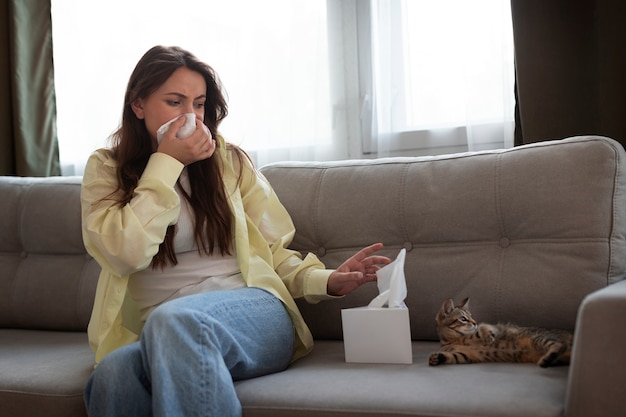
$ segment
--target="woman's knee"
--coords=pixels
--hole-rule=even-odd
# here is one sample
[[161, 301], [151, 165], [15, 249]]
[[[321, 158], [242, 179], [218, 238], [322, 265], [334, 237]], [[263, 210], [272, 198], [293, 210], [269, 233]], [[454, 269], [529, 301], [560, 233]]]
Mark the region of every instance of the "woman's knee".
[[198, 326], [199, 320], [195, 311], [186, 306], [178, 300], [175, 300], [161, 305], [151, 312], [144, 326], [143, 331], [142, 338], [146, 338], [154, 337], [161, 340], [168, 338], [175, 337], [183, 333], [193, 332], [194, 328]]

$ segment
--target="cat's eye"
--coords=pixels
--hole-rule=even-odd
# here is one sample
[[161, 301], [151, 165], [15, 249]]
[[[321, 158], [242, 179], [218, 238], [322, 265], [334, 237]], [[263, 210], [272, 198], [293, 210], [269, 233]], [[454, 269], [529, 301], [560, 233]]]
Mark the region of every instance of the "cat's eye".
[[466, 317], [460, 317], [459, 319], [461, 322], [466, 323], [468, 321]]

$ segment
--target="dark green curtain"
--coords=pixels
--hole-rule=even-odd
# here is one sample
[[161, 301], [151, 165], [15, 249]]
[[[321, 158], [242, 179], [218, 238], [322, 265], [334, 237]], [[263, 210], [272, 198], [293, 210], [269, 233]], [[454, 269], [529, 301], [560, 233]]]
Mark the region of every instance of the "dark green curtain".
[[56, 128], [56, 109], [52, 49], [51, 5], [49, 0], [0, 0], [0, 86], [1, 90], [0, 105], [0, 175], [35, 176], [45, 176], [60, 175], [59, 155]]
[[511, 0], [514, 33], [516, 72], [516, 145], [579, 135], [600, 135], [612, 137], [626, 146], [626, 26], [623, 21], [626, 16], [626, 1], [620, 0]]

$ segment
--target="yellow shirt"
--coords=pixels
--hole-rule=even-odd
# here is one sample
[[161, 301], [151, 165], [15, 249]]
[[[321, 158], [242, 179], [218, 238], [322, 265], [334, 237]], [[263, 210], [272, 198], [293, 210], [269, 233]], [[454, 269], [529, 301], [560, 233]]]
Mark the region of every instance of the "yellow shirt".
[[[174, 188], [177, 180], [184, 167], [179, 161], [163, 153], [153, 153], [137, 185], [131, 202], [121, 208], [115, 198], [107, 197], [117, 189], [116, 164], [109, 151], [101, 149], [91, 155], [85, 169], [81, 193], [83, 241], [88, 252], [102, 267], [98, 282], [92, 314], [88, 329], [89, 342], [96, 355], [96, 364], [108, 353], [126, 344], [137, 341], [141, 328], [138, 311], [127, 291], [129, 275], [149, 267], [165, 235], [167, 226], [177, 223], [181, 205], [180, 199]], [[313, 348], [313, 338], [293, 299], [303, 297], [312, 304], [332, 297], [326, 294], [327, 283], [331, 270], [327, 270], [315, 255], [309, 254], [303, 259], [300, 253], [287, 249], [294, 236], [295, 229], [290, 217], [266, 179], [247, 162], [244, 162], [241, 185], [237, 185], [238, 171], [238, 160], [225, 146], [223, 138], [218, 137], [219, 146], [212, 158], [222, 158], [224, 182], [235, 222], [235, 247], [240, 270], [248, 286], [265, 289], [280, 299], [285, 305], [292, 319], [296, 333], [296, 344], [292, 360], [305, 356]]]

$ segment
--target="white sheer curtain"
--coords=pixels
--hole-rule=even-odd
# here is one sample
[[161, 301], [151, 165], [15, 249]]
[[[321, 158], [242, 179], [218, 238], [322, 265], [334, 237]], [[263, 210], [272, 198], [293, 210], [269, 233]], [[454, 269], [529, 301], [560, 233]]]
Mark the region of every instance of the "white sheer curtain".
[[364, 114], [363, 118], [364, 150], [380, 157], [407, 154], [432, 154], [506, 147], [513, 146], [514, 112], [514, 75], [512, 26], [509, 1], [499, 0], [373, 0], [369, 3], [370, 31], [360, 38], [361, 43], [371, 41], [371, 85], [366, 85], [362, 94]]
[[95, 149], [106, 145], [106, 140], [119, 124], [125, 87], [134, 66], [144, 52], [154, 45], [177, 45], [189, 50], [214, 68], [224, 83], [229, 99], [229, 115], [220, 128], [227, 140], [240, 145], [254, 157], [259, 165], [279, 160], [294, 159], [338, 159], [347, 157], [344, 135], [333, 126], [331, 114], [326, 0], [293, 1], [289, 0], [183, 0], [176, 2], [161, 0], [110, 0], [106, 1], [52, 0], [53, 38], [61, 163], [65, 174], [82, 174], [87, 157]]
[[325, 160], [385, 156], [433, 154], [513, 146], [513, 44], [509, 1], [501, 0], [184, 0], [174, 3], [164, 0], [51, 0], [60, 154], [64, 174], [81, 174], [89, 153], [107, 144], [107, 139], [118, 126], [125, 86], [134, 66], [146, 49], [158, 44], [183, 46], [214, 67], [220, 76], [228, 93], [230, 114], [220, 128], [226, 139], [247, 149], [259, 165], [282, 160]]

